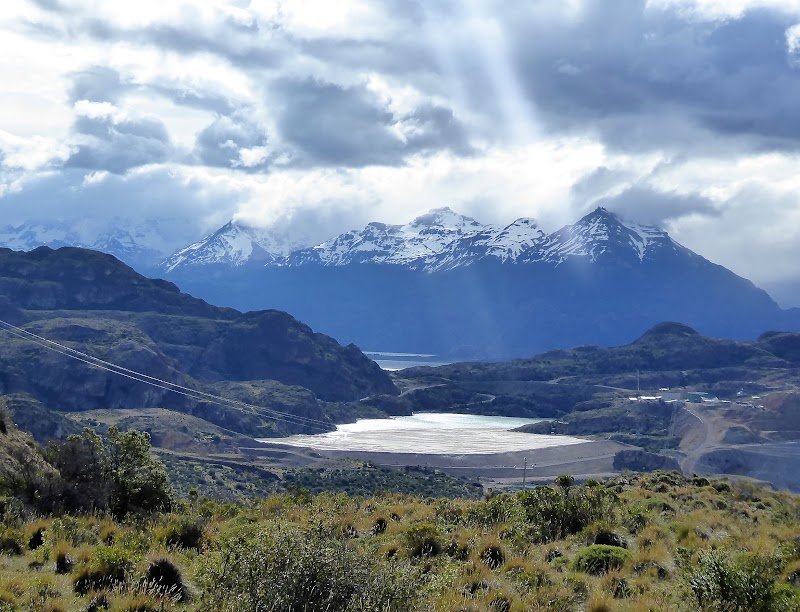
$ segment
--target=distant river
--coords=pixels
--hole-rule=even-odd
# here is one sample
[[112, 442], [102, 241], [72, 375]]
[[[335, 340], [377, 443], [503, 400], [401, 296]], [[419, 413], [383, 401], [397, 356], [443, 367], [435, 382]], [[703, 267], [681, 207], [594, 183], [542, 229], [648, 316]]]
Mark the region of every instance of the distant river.
[[416, 413], [411, 416], [394, 417], [386, 419], [362, 419], [350, 424], [339, 425], [336, 431], [317, 435], [297, 435], [284, 438], [262, 439], [261, 442], [293, 445], [321, 450], [357, 451], [426, 454], [486, 454], [526, 450], [581, 443], [585, 440], [567, 436], [556, 436], [521, 433], [508, 430], [524, 425], [539, 422], [543, 419], [532, 419], [441, 413]]
[[371, 351], [364, 351], [365, 355], [376, 362], [383, 370], [394, 371], [412, 367], [423, 366], [434, 366], [447, 365], [453, 362], [444, 360], [435, 355], [429, 354], [405, 353]]

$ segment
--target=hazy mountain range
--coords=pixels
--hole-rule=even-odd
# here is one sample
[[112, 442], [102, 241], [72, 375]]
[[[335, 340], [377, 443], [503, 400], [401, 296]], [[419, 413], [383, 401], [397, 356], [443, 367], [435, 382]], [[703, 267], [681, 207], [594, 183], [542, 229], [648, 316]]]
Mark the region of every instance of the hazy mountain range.
[[[286, 310], [319, 330], [369, 350], [417, 352], [468, 358], [494, 358], [524, 356], [555, 347], [583, 344], [613, 345], [628, 342], [656, 323], [666, 320], [680, 321], [710, 335], [750, 340], [768, 329], [800, 330], [800, 310], [781, 310], [768, 294], [741, 277], [678, 244], [662, 229], [623, 220], [603, 207], [548, 235], [532, 219], [520, 218], [505, 226], [486, 225], [442, 207], [400, 226], [374, 222], [316, 245], [304, 245], [267, 229], [254, 228], [232, 221], [203, 239], [179, 249], [156, 265], [137, 263], [158, 250], [133, 231], [106, 232], [94, 243], [87, 239], [82, 245], [112, 253], [143, 271], [172, 280], [185, 290], [214, 303], [244, 310], [271, 308]], [[25, 226], [0, 237], [12, 248], [35, 246], [38, 228]], [[51, 229], [37, 236], [51, 238], [49, 246], [56, 246]]]

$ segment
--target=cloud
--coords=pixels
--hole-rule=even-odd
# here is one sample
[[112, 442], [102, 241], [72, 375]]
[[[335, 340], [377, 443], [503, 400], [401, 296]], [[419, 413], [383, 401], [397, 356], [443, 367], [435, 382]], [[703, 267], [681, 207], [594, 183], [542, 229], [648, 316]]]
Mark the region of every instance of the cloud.
[[745, 10], [739, 18], [710, 21], [690, 19], [673, 7], [656, 8], [641, 0], [624, 0], [613, 3], [591, 0], [583, 3], [580, 15], [553, 15], [549, 21], [537, 21], [535, 11], [509, 11], [503, 14], [509, 34], [519, 81], [547, 130], [597, 134], [607, 145], [634, 151], [661, 149], [697, 151], [730, 147], [730, 138], [740, 138], [737, 147], [771, 149], [796, 148], [800, 139], [800, 118], [790, 102], [800, 96], [800, 81], [787, 56], [786, 30], [796, 22], [793, 16], [774, 10]]
[[719, 214], [715, 216], [693, 215], [676, 220], [671, 227], [671, 233], [678, 241], [713, 261], [723, 263], [735, 272], [760, 284], [778, 285], [789, 279], [797, 279], [796, 262], [800, 260], [800, 205], [797, 200], [795, 190], [774, 189], [751, 181], [738, 190], [719, 207]]
[[119, 72], [109, 67], [96, 65], [87, 67], [74, 73], [72, 77], [72, 85], [69, 96], [70, 102], [74, 103], [83, 100], [95, 102], [117, 102], [124, 88]]
[[405, 156], [435, 150], [455, 150], [461, 152], [468, 150], [466, 132], [448, 109], [428, 105], [422, 106], [405, 115], [396, 116], [376, 95], [364, 85], [346, 87], [314, 79], [297, 80], [284, 79], [275, 83], [272, 93], [280, 102], [276, 126], [284, 140], [298, 150], [301, 163], [357, 167], [371, 165], [395, 165], [403, 163]]
[[146, 219], [179, 220], [172, 226], [177, 242], [194, 240], [202, 232], [219, 227], [233, 215], [239, 205], [249, 197], [250, 189], [227, 176], [209, 173], [201, 169], [187, 169], [152, 166], [131, 171], [124, 175], [101, 172], [88, 174], [83, 170], [72, 168], [27, 177], [24, 184], [0, 197], [0, 207], [5, 223], [18, 224], [30, 219], [65, 219], [125, 217], [139, 222]]
[[0, 66], [5, 85], [0, 101], [0, 206], [6, 216], [42, 210], [57, 216], [103, 213], [109, 202], [122, 202], [139, 216], [181, 214], [195, 228], [199, 208], [203, 227], [237, 214], [255, 223], [279, 222], [286, 231], [320, 233], [362, 226], [373, 219], [400, 224], [434, 206], [450, 205], [483, 221], [501, 223], [520, 216], [536, 216], [548, 231], [575, 220], [585, 210], [600, 203], [631, 219], [665, 225], [686, 246], [757, 280], [792, 276], [792, 268], [770, 262], [798, 256], [786, 228], [800, 226], [793, 202], [800, 127], [800, 0], [576, 0], [562, 3], [509, 0], [500, 7], [485, 0], [342, 0], [338, 2], [139, 1], [133, 4], [87, 0], [14, 0], [14, 9], [0, 16], [0, 33], [9, 44]]
[[132, 116], [108, 103], [92, 103], [83, 101], [76, 104], [77, 116], [73, 125], [75, 152], [65, 161], [65, 166], [93, 170], [105, 170], [115, 173], [123, 173], [138, 166], [168, 161], [173, 150], [164, 124], [156, 118]]
[[221, 167], [233, 167], [244, 166], [250, 168], [260, 167], [267, 162], [268, 155], [257, 158], [255, 149], [264, 149], [268, 139], [263, 129], [251, 123], [246, 119], [223, 116], [217, 118], [198, 134], [195, 147], [195, 153], [201, 162], [206, 165]]
[[591, 205], [602, 206], [626, 219], [634, 220], [641, 223], [663, 227], [671, 220], [690, 215], [700, 215], [708, 217], [718, 217], [720, 213], [711, 200], [696, 194], [686, 195], [673, 192], [664, 192], [645, 186], [633, 186], [619, 194], [611, 197], [601, 198]]

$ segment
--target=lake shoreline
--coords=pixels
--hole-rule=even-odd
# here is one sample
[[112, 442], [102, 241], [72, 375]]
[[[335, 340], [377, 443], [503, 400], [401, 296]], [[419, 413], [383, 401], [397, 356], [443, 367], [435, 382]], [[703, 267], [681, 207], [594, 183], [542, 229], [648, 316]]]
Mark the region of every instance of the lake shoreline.
[[296, 435], [278, 439], [259, 439], [261, 443], [270, 444], [278, 442], [285, 445], [321, 451], [367, 452], [411, 454], [420, 456], [462, 454], [469, 455], [525, 451], [551, 447], [583, 444], [587, 441], [578, 437], [523, 433], [514, 430], [522, 426], [540, 422], [544, 419], [537, 419], [453, 413], [417, 412], [409, 416], [396, 416], [385, 419], [360, 419], [353, 423], [340, 424], [335, 431], [313, 435]]

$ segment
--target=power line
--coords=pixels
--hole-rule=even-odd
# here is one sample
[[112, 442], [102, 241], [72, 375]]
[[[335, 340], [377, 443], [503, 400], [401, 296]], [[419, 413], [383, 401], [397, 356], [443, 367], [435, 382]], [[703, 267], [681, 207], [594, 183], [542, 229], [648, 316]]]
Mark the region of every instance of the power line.
[[29, 341], [39, 346], [105, 371], [133, 380], [188, 397], [195, 400], [227, 407], [235, 407], [244, 408], [251, 412], [290, 424], [312, 428], [321, 431], [330, 431], [330, 424], [324, 421], [283, 412], [233, 399], [226, 398], [194, 389], [142, 373], [101, 359], [56, 342], [4, 321], [0, 319], [0, 325], [4, 326], [6, 331], [21, 339]]

